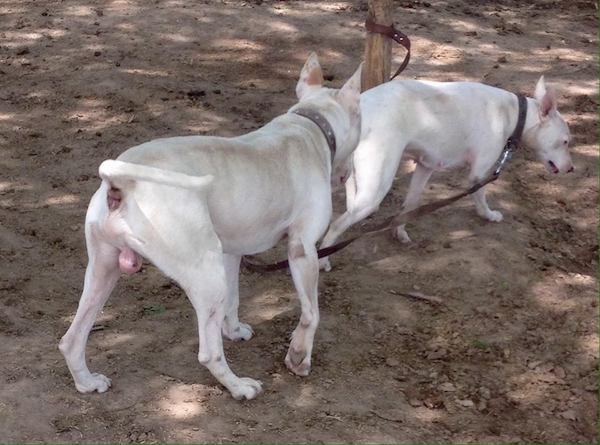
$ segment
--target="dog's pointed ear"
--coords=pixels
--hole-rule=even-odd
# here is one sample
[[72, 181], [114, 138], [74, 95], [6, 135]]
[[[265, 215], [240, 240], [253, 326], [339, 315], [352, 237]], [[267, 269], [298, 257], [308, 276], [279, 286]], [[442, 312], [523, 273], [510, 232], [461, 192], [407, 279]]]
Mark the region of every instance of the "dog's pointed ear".
[[539, 105], [539, 109], [540, 119], [545, 119], [549, 115], [557, 110], [557, 101], [555, 93], [553, 89], [546, 87], [545, 82], [543, 74], [538, 81], [535, 89], [534, 98], [538, 101]]
[[299, 79], [296, 88], [296, 94], [298, 99], [301, 100], [310, 89], [315, 86], [320, 87], [323, 85], [324, 80], [322, 70], [315, 52], [311, 52], [301, 71]]
[[349, 80], [342, 86], [337, 95], [337, 99], [347, 110], [354, 112], [358, 112], [361, 89], [361, 76], [363, 64], [362, 62]]

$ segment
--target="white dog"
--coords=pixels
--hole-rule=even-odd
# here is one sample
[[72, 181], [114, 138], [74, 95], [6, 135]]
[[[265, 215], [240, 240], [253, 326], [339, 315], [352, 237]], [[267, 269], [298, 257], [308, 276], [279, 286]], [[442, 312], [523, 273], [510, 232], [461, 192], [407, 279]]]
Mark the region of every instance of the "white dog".
[[[249, 339], [253, 333], [251, 327], [238, 319], [238, 281], [241, 256], [266, 251], [287, 235], [290, 268], [301, 305], [300, 321], [293, 333], [285, 364], [297, 375], [307, 375], [310, 370], [313, 340], [319, 320], [317, 293], [318, 275], [317, 242], [326, 230], [331, 217], [331, 171], [346, 165], [359, 140], [360, 128], [359, 100], [360, 90], [360, 67], [339, 91], [322, 87], [323, 77], [316, 55], [311, 54], [303, 68], [296, 89], [299, 102], [287, 112], [256, 131], [234, 138], [194, 136], [159, 139], [129, 149], [115, 161], [105, 161], [100, 165], [101, 186], [92, 198], [87, 212], [85, 228], [89, 260], [83, 290], [75, 318], [59, 345], [79, 392], [105, 392], [111, 384], [110, 378], [89, 371], [85, 360], [85, 347], [90, 329], [122, 272], [133, 273], [140, 270], [143, 256], [180, 284], [196, 310], [199, 336], [199, 360], [231, 393], [235, 399], [253, 399], [261, 390], [261, 382], [248, 378], [239, 378], [230, 370], [224, 356], [222, 334], [232, 340]], [[325, 127], [318, 124], [307, 113], [325, 121]]]
[[[466, 164], [470, 166], [469, 181], [474, 182], [483, 178], [498, 159], [507, 140], [514, 130], [518, 119], [518, 101], [516, 95], [505, 90], [473, 82], [440, 82], [405, 80], [396, 80], [378, 86], [363, 93], [360, 99], [362, 125], [360, 142], [353, 156], [353, 167], [346, 183], [346, 212], [332, 223], [320, 247], [331, 246], [347, 228], [375, 212], [391, 187], [403, 154], [409, 154], [417, 162], [403, 206], [406, 212], [416, 208], [425, 185], [434, 171]], [[522, 147], [533, 150], [552, 173], [570, 172], [574, 169], [568, 150], [570, 135], [568, 127], [558, 111], [554, 92], [546, 88], [543, 75], [536, 84], [534, 98], [527, 98], [527, 111], [522, 140]], [[502, 215], [499, 211], [491, 210], [486, 202], [485, 191], [482, 187], [472, 195], [478, 215], [491, 221], [502, 221]], [[395, 228], [395, 236], [406, 243], [410, 241], [403, 224]], [[320, 266], [326, 270], [332, 269], [328, 259], [323, 258]]]

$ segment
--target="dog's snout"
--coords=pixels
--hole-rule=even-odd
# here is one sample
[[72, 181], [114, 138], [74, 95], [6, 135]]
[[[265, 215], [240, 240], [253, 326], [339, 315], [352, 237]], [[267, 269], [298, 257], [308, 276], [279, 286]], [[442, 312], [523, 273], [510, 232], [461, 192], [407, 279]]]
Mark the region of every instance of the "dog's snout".
[[571, 173], [575, 171], [575, 168], [572, 164], [571, 167], [566, 171], [569, 173]]

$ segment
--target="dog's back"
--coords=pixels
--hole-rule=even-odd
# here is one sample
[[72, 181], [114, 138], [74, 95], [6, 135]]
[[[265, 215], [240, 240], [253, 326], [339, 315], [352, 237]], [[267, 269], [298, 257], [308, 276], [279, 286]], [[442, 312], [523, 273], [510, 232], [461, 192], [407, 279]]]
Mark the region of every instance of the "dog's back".
[[[466, 161], [470, 151], [475, 150], [485, 142], [486, 146], [495, 148], [499, 154], [502, 144], [508, 135], [512, 108], [512, 94], [501, 89], [475, 82], [443, 82], [412, 80], [396, 80], [364, 92], [361, 96], [361, 106], [363, 135], [378, 134], [377, 138], [382, 138], [396, 150], [417, 156], [425, 156], [435, 169], [450, 167]], [[497, 144], [489, 144], [490, 140], [495, 140]]]

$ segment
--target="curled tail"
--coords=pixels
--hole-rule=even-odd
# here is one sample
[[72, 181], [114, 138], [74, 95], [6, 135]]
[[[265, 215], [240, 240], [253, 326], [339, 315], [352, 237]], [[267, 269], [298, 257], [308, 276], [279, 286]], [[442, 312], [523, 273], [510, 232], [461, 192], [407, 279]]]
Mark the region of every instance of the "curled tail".
[[[201, 176], [193, 176], [177, 172], [131, 163], [115, 160], [106, 160], [99, 166], [99, 176], [109, 184], [106, 199], [109, 211], [113, 212], [118, 210], [123, 203], [125, 194], [129, 191], [136, 181], [143, 181], [191, 190], [205, 190], [215, 178], [211, 175]], [[132, 274], [140, 270], [142, 266], [142, 256], [130, 247], [121, 246], [119, 256], [119, 267], [122, 272]]]
[[115, 160], [106, 160], [99, 166], [99, 173], [100, 177], [108, 182], [114, 188], [121, 188], [118, 184], [127, 181], [146, 181], [159, 184], [187, 189], [198, 190], [205, 189], [214, 179], [213, 175], [197, 176], [193, 176], [173, 171]]
[[107, 194], [107, 203], [110, 211], [115, 210], [121, 205], [122, 197], [122, 190], [127, 190], [127, 185], [137, 181], [144, 181], [192, 190], [205, 190], [215, 178], [211, 175], [201, 176], [193, 176], [177, 172], [136, 164], [115, 160], [105, 160], [99, 167], [99, 176], [109, 184], [109, 188]]

